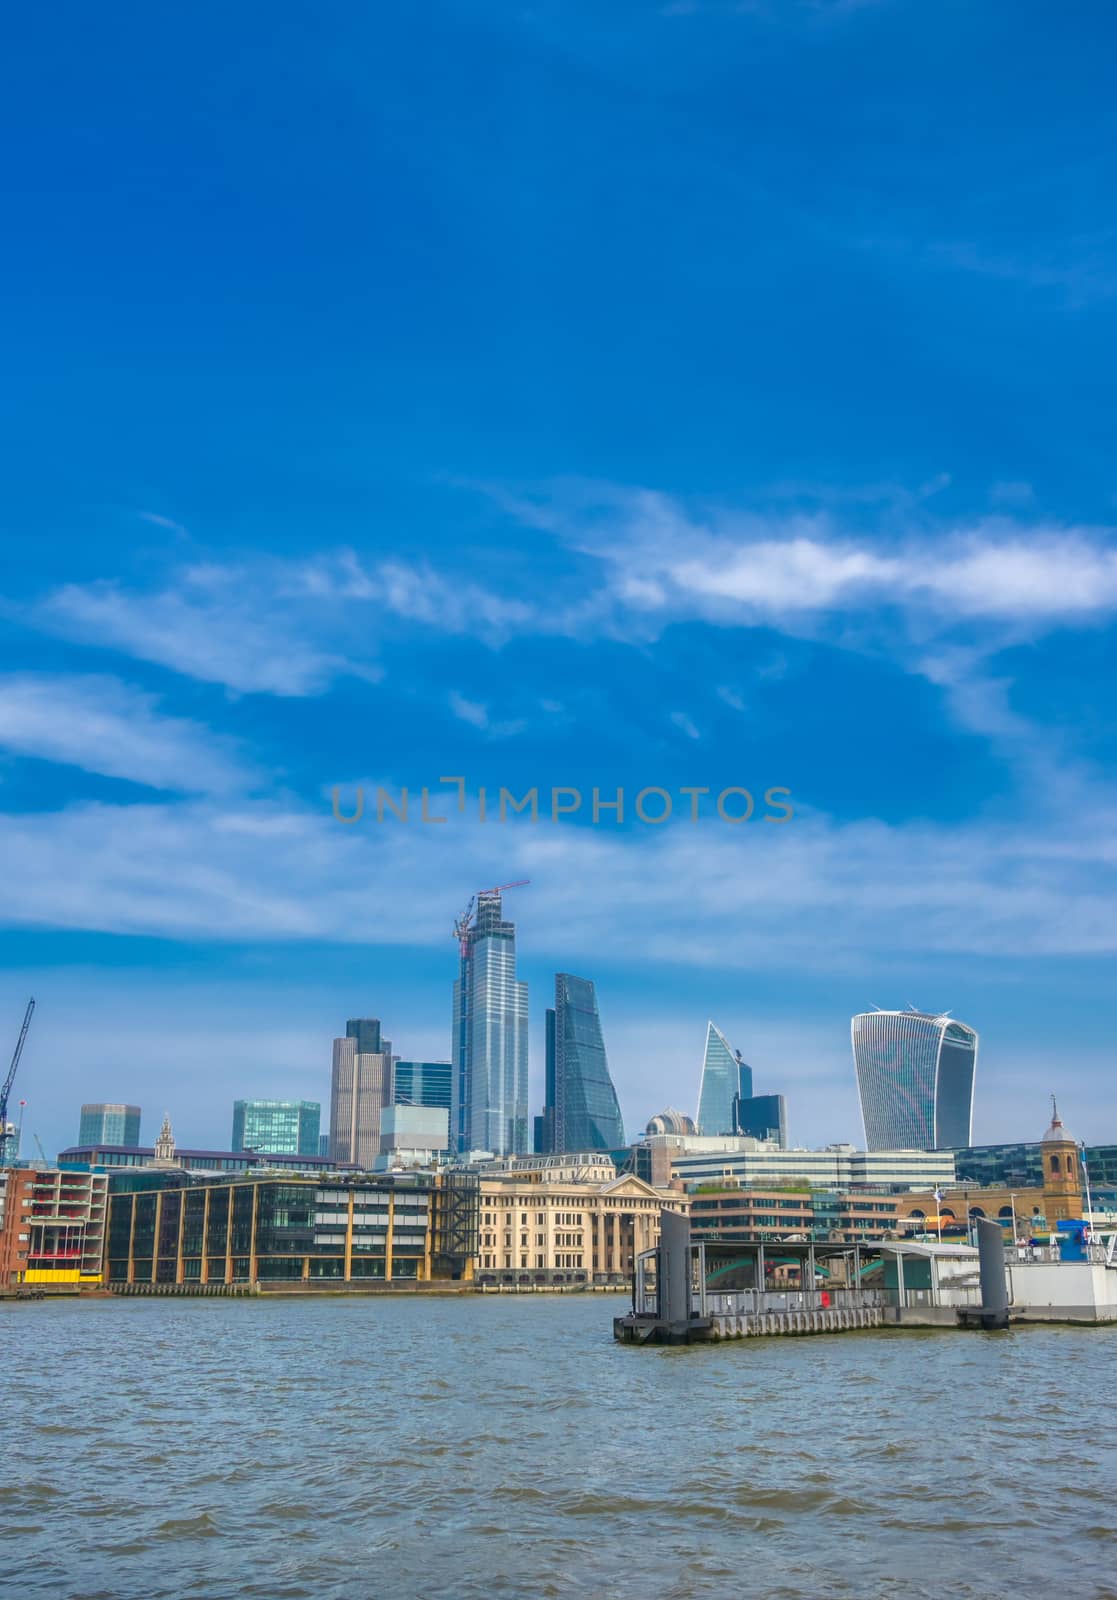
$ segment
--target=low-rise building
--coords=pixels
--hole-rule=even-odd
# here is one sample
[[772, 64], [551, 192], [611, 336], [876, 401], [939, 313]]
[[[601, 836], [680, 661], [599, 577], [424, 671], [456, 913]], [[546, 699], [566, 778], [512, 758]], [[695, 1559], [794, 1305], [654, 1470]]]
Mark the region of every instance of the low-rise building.
[[155, 1169], [123, 1173], [110, 1194], [106, 1253], [109, 1286], [334, 1285], [472, 1278], [477, 1246], [478, 1182], [469, 1174], [302, 1177], [294, 1174], [280, 1178], [248, 1175], [208, 1181], [181, 1172]]
[[65, 1171], [44, 1166], [38, 1168], [10, 1167], [0, 1170], [0, 1287], [31, 1285], [46, 1287], [98, 1286], [101, 1282], [108, 1179], [103, 1173]]
[[478, 1281], [489, 1285], [543, 1287], [573, 1283], [617, 1285], [629, 1282], [637, 1254], [658, 1244], [662, 1210], [688, 1211], [691, 1197], [677, 1191], [658, 1189], [632, 1174], [617, 1174], [608, 1160], [586, 1166], [588, 1157], [522, 1157], [513, 1171], [484, 1173], [481, 1178]]
[[760, 1187], [735, 1187], [707, 1184], [692, 1192], [690, 1212], [693, 1239], [697, 1242], [759, 1242], [792, 1237], [823, 1242], [868, 1242], [891, 1236], [896, 1230], [899, 1198], [881, 1193], [846, 1193], [814, 1189], [771, 1189]]
[[862, 1151], [849, 1144], [834, 1144], [818, 1150], [786, 1149], [745, 1136], [710, 1138], [655, 1134], [641, 1142], [651, 1155], [648, 1169], [655, 1184], [680, 1181], [687, 1187], [730, 1180], [760, 1188], [799, 1184], [841, 1192], [864, 1187], [896, 1190], [933, 1188], [955, 1181], [955, 1163], [952, 1151]]

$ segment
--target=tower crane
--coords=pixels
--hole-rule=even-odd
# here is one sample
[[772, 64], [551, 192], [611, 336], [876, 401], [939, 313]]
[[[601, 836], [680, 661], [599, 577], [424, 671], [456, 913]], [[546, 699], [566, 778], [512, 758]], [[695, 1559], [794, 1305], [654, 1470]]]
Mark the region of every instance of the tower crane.
[[32, 996], [28, 1002], [22, 1025], [8, 1072], [0, 1091], [0, 1169], [7, 1164], [10, 1148], [14, 1147], [16, 1132], [15, 1124], [8, 1122], [8, 1102], [35, 1007], [35, 1001]]
[[462, 956], [466, 956], [469, 936], [473, 925], [477, 902], [481, 896], [497, 893], [510, 889], [529, 885], [530, 880], [515, 880], [515, 881], [480, 890], [471, 898], [466, 908], [455, 920], [453, 926], [453, 936], [458, 939]]

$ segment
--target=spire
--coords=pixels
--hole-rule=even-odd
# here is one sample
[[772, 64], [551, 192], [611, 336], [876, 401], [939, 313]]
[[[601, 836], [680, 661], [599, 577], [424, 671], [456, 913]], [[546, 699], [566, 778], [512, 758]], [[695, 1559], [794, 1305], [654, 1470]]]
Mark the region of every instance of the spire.
[[170, 1122], [169, 1113], [165, 1113], [160, 1132], [155, 1142], [154, 1149], [154, 1155], [155, 1161], [161, 1163], [174, 1162], [176, 1146], [174, 1137]]

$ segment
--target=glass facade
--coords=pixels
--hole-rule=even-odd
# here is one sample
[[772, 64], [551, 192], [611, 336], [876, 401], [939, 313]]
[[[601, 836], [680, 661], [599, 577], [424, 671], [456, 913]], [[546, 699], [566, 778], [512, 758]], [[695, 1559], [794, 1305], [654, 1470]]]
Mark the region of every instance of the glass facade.
[[921, 1149], [927, 1150], [969, 1147], [978, 1040], [975, 1030], [940, 1014], [874, 1011], [853, 1017], [851, 1027], [853, 1053], [867, 1148], [873, 1150]]
[[483, 1150], [498, 1156], [529, 1153], [530, 1125], [528, 1110], [528, 985], [516, 978], [515, 926], [502, 918], [502, 900], [498, 890], [478, 894], [475, 917], [464, 939], [459, 976], [453, 989], [452, 1052], [453, 1082], [452, 1141], [460, 1151]]
[[323, 1180], [252, 1180], [183, 1186], [181, 1174], [179, 1187], [114, 1187], [109, 1203], [108, 1250], [109, 1277], [112, 1282], [226, 1284], [253, 1282], [426, 1278], [429, 1274], [433, 1213], [431, 1184], [420, 1181], [360, 1181], [349, 1185]]
[[778, 1094], [738, 1096], [735, 1106], [735, 1132], [762, 1140], [775, 1141], [781, 1149], [787, 1148], [787, 1127], [785, 1097]]
[[738, 1097], [743, 1100], [751, 1099], [753, 1091], [752, 1070], [729, 1045], [724, 1035], [711, 1021], [707, 1027], [696, 1122], [699, 1134], [710, 1136], [732, 1134], [734, 1130], [734, 1104]]
[[331, 1158], [339, 1163], [370, 1168], [380, 1153], [380, 1120], [383, 1107], [391, 1102], [392, 1068], [391, 1042], [383, 1038], [379, 1019], [355, 1019], [347, 1022], [346, 1035], [334, 1041], [332, 1062], [329, 1149]]
[[424, 1062], [397, 1060], [393, 1063], [393, 1081], [392, 1102], [398, 1104], [450, 1109], [452, 1101], [453, 1064], [449, 1061]]
[[248, 1150], [280, 1154], [318, 1155], [321, 1109], [319, 1102], [254, 1099], [234, 1101], [231, 1149], [235, 1151]]
[[139, 1144], [141, 1116], [141, 1107], [123, 1104], [95, 1103], [81, 1106], [78, 1144], [82, 1146], [93, 1145], [107, 1145], [134, 1146]]
[[550, 1150], [555, 1153], [608, 1150], [624, 1145], [624, 1133], [619, 1105], [609, 1069], [593, 982], [561, 972], [555, 976], [555, 1010], [548, 1013], [546, 1083], [554, 1098], [544, 1109], [544, 1135], [551, 1138]]

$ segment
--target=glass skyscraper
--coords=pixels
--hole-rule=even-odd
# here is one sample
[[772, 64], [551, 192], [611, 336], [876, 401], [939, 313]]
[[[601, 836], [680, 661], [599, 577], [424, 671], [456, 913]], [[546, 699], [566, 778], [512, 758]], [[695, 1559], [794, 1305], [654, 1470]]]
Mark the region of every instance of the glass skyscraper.
[[787, 1146], [787, 1126], [785, 1097], [781, 1094], [765, 1094], [748, 1097], [738, 1096], [735, 1108], [735, 1132], [762, 1140], [775, 1142], [784, 1150]]
[[134, 1147], [140, 1144], [141, 1107], [117, 1103], [82, 1104], [80, 1118], [79, 1145], [83, 1147], [109, 1145]]
[[548, 1150], [554, 1153], [611, 1150], [624, 1146], [623, 1122], [609, 1070], [593, 981], [560, 972], [555, 978], [555, 1008], [547, 1013], [546, 1104], [544, 1108], [541, 1133]]
[[461, 933], [460, 975], [454, 985], [452, 1031], [453, 1101], [451, 1109], [452, 1141], [459, 1151], [484, 1150], [499, 1156], [529, 1153], [528, 1076], [528, 985], [516, 978], [515, 925], [503, 919], [501, 892], [493, 890], [477, 894], [475, 911]]
[[321, 1107], [318, 1102], [253, 1099], [234, 1101], [231, 1147], [233, 1151], [250, 1150], [275, 1154], [319, 1155]]
[[424, 1062], [396, 1059], [393, 1064], [393, 1082], [392, 1101], [396, 1104], [443, 1108], [449, 1110], [452, 1102], [453, 1066], [450, 1061]]
[[867, 1149], [952, 1149], [970, 1146], [978, 1038], [976, 1031], [944, 1014], [935, 1015], [909, 1011], [874, 1011], [853, 1017], [851, 1027], [853, 1053]]
[[734, 1133], [734, 1101], [751, 1099], [753, 1091], [752, 1070], [742, 1060], [739, 1051], [734, 1051], [720, 1030], [711, 1021], [708, 1022], [696, 1122], [699, 1134], [709, 1136]]

